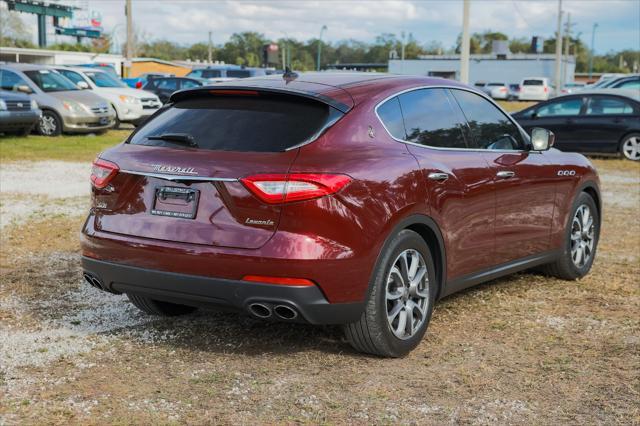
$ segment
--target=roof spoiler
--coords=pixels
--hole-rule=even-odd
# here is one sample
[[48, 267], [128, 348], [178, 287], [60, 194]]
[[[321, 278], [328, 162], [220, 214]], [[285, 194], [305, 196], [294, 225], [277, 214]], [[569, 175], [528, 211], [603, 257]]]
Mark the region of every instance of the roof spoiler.
[[220, 91], [222, 95], [232, 92], [237, 92], [238, 95], [242, 92], [247, 92], [247, 96], [253, 93], [267, 93], [289, 95], [295, 95], [322, 102], [338, 110], [343, 113], [347, 113], [351, 107], [333, 98], [320, 94], [314, 92], [301, 90], [293, 88], [279, 88], [256, 86], [214, 85], [216, 86], [204, 86], [196, 88], [181, 90], [173, 93], [169, 99], [169, 103], [173, 103], [190, 98], [212, 92]]

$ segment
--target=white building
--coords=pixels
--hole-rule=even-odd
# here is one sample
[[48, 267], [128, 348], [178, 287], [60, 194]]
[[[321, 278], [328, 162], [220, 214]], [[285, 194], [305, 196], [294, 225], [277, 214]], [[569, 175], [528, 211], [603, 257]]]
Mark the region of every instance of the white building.
[[[555, 54], [513, 54], [499, 55], [493, 54], [474, 54], [470, 55], [469, 74], [469, 82], [472, 84], [476, 82], [502, 82], [507, 84], [518, 83], [525, 77], [548, 77], [552, 83], [555, 78]], [[390, 73], [412, 75], [432, 76], [458, 80], [460, 76], [460, 55], [425, 55], [416, 60], [389, 60], [388, 69]], [[564, 82], [573, 82], [575, 70], [575, 56], [569, 56], [563, 63]]]
[[117, 73], [121, 73], [122, 64], [125, 60], [123, 56], [111, 54], [99, 54], [88, 52], [62, 51], [57, 50], [35, 49], [8, 47], [0, 47], [0, 61], [11, 62], [29, 63], [45, 65], [75, 65], [91, 63], [104, 63], [114, 66]]

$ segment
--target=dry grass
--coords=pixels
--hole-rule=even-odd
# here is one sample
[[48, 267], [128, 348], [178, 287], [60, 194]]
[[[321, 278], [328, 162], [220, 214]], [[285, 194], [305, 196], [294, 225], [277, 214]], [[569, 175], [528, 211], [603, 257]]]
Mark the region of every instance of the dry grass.
[[[636, 208], [621, 207], [605, 198], [605, 215], [597, 260], [591, 273], [581, 281], [567, 282], [527, 273], [504, 278], [447, 298], [437, 305], [426, 339], [408, 358], [394, 360], [380, 359], [353, 353], [336, 328], [259, 322], [233, 314], [202, 312], [182, 318], [149, 320], [135, 313], [124, 299], [94, 291], [81, 283], [77, 242], [78, 221], [61, 218], [51, 223], [30, 223], [3, 234], [0, 301], [20, 301], [20, 308], [0, 309], [0, 317], [17, 331], [51, 330], [52, 335], [62, 328], [81, 330], [69, 345], [91, 342], [94, 346], [75, 354], [48, 358], [45, 364], [19, 366], [0, 376], [0, 422], [70, 424], [286, 423], [553, 424], [572, 423], [639, 424], [640, 306], [640, 235]], [[638, 183], [610, 179], [608, 174], [634, 178], [640, 174], [639, 165], [617, 160], [594, 160], [604, 177], [604, 191], [620, 198], [639, 190]], [[106, 316], [111, 327], [97, 327]], [[102, 312], [101, 304], [114, 308]]]

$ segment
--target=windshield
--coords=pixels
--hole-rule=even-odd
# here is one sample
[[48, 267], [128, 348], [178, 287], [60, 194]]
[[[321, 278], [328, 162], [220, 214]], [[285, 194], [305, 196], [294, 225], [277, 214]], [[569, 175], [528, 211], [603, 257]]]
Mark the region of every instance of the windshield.
[[93, 81], [96, 86], [105, 88], [112, 87], [128, 87], [126, 84], [110, 75], [106, 73], [102, 72], [85, 72], [86, 75]]
[[543, 86], [544, 84], [543, 80], [524, 80], [522, 84], [524, 86]]
[[36, 70], [32, 71], [26, 71], [24, 72], [39, 88], [45, 92], [54, 92], [75, 90], [79, 90], [75, 84], [67, 78], [56, 72], [49, 70]]

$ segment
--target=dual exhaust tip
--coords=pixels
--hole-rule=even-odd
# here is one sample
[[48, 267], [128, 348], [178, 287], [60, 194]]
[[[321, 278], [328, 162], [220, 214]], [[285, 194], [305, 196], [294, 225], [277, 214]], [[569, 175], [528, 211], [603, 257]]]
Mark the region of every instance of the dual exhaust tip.
[[263, 303], [251, 303], [248, 308], [250, 313], [255, 316], [262, 319], [266, 319], [276, 316], [278, 319], [287, 321], [296, 319], [298, 316], [298, 312], [293, 308], [289, 306], [280, 304], [274, 305]]
[[83, 277], [87, 283], [96, 288], [100, 290], [105, 290], [105, 288], [99, 278], [96, 277], [91, 274], [85, 272], [84, 274], [83, 272]]

